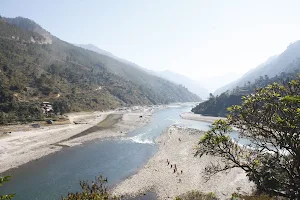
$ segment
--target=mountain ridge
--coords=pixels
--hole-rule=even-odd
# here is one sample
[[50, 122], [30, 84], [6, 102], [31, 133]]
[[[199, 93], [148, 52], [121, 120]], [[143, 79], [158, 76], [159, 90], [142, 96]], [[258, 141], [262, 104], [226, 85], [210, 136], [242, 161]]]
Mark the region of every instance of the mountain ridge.
[[275, 75], [280, 75], [280, 73], [284, 72], [289, 73], [287, 72], [292, 72], [297, 69], [300, 69], [300, 40], [294, 42], [287, 46], [286, 50], [281, 53], [281, 54], [269, 57], [265, 62], [250, 70], [238, 79], [232, 82], [217, 89], [213, 94], [217, 95], [227, 90], [231, 90], [237, 86], [242, 86], [248, 82], [248, 81], [252, 82], [259, 78], [266, 75], [270, 78], [277, 76]]
[[52, 42], [52, 38], [51, 40], [52, 35], [47, 31], [44, 29], [38, 24], [32, 20], [27, 18], [25, 18], [18, 16], [19, 17], [12, 18], [2, 17], [3, 20], [10, 24], [16, 25], [18, 27], [25, 30], [34, 32], [44, 37], [45, 39], [44, 44], [51, 44]]

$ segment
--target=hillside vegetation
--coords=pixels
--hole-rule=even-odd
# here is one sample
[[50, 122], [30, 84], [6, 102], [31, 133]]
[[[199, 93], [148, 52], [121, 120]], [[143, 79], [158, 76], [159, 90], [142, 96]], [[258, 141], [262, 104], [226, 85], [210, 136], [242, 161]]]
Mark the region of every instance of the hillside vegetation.
[[225, 117], [227, 112], [227, 108], [233, 105], [239, 105], [242, 103], [243, 97], [252, 93], [266, 86], [275, 82], [278, 83], [285, 83], [297, 78], [297, 76], [300, 72], [299, 70], [296, 70], [292, 73], [287, 73], [283, 72], [278, 76], [270, 78], [266, 75], [265, 76], [261, 76], [252, 83], [250, 81], [242, 87], [238, 87], [238, 86], [234, 89], [229, 91], [229, 90], [220, 94], [215, 96], [211, 93], [208, 100], [199, 104], [191, 110], [193, 113], [212, 116], [218, 116]]
[[163, 104], [174, 102], [199, 101], [199, 97], [191, 93], [185, 88], [158, 77], [148, 74], [141, 70], [126, 65], [117, 60], [73, 45], [63, 41], [53, 36], [31, 20], [19, 17], [14, 19], [0, 18], [0, 123], [5, 123], [9, 122], [35, 120], [44, 118], [38, 105], [43, 101], [51, 101], [56, 109], [62, 112], [71, 111], [112, 109], [121, 106], [153, 104]]

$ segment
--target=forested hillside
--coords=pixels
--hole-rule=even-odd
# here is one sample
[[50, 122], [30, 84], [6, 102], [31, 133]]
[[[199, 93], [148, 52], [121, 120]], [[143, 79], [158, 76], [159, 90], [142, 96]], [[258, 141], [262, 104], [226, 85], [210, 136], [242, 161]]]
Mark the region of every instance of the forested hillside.
[[198, 101], [199, 97], [191, 93], [184, 87], [177, 85], [158, 77], [150, 75], [141, 70], [131, 68], [118, 60], [86, 50], [63, 41], [50, 34], [34, 22], [28, 19], [18, 17], [13, 19], [4, 18], [0, 18], [0, 123], [41, 119], [43, 117], [38, 105], [43, 101], [50, 101], [58, 111], [102, 110], [115, 108], [119, 106], [123, 106], [149, 104], [163, 104], [173, 102]]
[[276, 75], [280, 75], [281, 72], [284, 72], [289, 73], [294, 71], [295, 70], [300, 70], [300, 41], [296, 41], [296, 42], [290, 44], [285, 51], [280, 54], [279, 55], [270, 57], [267, 61], [243, 75], [242, 77], [237, 80], [222, 87], [216, 90], [214, 94], [217, 95], [228, 90], [234, 89], [237, 86], [241, 87], [246, 83], [248, 83], [248, 81], [253, 82], [253, 81], [261, 76], [267, 75], [271, 78], [275, 77]]
[[220, 94], [215, 96], [211, 93], [208, 100], [199, 104], [191, 110], [193, 113], [212, 116], [222, 116], [222, 117], [226, 116], [227, 108], [233, 105], [240, 105], [242, 102], [242, 97], [250, 94], [266, 86], [275, 82], [280, 83], [288, 82], [293, 79], [296, 79], [300, 71], [300, 70], [296, 70], [291, 73], [287, 73], [283, 72], [278, 76], [270, 78], [266, 75], [265, 76], [261, 76], [252, 83], [250, 81], [244, 84], [244, 86], [240, 87], [237, 86], [235, 89], [229, 91], [229, 90]]

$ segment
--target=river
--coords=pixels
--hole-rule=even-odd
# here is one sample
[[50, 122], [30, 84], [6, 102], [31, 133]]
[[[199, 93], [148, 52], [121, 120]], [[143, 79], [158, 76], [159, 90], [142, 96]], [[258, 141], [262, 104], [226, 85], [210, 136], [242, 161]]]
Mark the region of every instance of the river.
[[175, 124], [187, 127], [195, 128], [208, 131], [210, 123], [181, 119], [179, 114], [183, 112], [187, 112], [191, 110], [191, 104], [181, 105], [182, 106], [175, 105], [158, 111], [153, 114], [151, 122], [147, 125], [130, 132], [126, 137], [112, 138], [104, 140], [95, 140], [78, 146], [66, 148], [56, 153], [43, 157], [38, 160], [30, 162], [18, 168], [11, 170], [3, 174], [12, 176], [12, 180], [0, 187], [0, 194], [9, 193], [16, 193], [14, 200], [51, 200], [60, 199], [69, 192], [80, 191], [79, 180], [92, 180], [97, 176], [101, 174], [106, 177], [108, 177], [109, 185], [112, 186], [132, 175], [141, 167], [157, 152], [158, 148], [154, 141], [159, 135], [171, 125]]

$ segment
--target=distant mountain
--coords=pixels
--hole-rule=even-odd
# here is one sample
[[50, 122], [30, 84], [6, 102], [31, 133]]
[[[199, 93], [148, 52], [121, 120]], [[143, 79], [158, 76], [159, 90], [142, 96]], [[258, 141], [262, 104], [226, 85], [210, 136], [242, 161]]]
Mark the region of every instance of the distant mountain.
[[207, 98], [209, 94], [208, 90], [202, 87], [195, 81], [183, 75], [175, 73], [171, 71], [167, 70], [163, 71], [160, 71], [156, 72], [159, 76], [166, 79], [178, 84], [180, 84], [184, 86], [190, 91], [194, 93], [203, 99]]
[[243, 85], [254, 81], [262, 76], [264, 77], [266, 75], [270, 78], [277, 76], [275, 75], [279, 75], [283, 72], [288, 73], [292, 72], [297, 69], [300, 69], [300, 41], [296, 41], [296, 42], [290, 44], [284, 52], [279, 55], [273, 56], [268, 59], [264, 63], [253, 69], [249, 71], [240, 78], [216, 90], [215, 94], [219, 94], [226, 91], [226, 90], [230, 90], [236, 87], [237, 86], [243, 86]]
[[113, 53], [112, 55], [112, 53], [105, 50], [101, 49], [98, 47], [92, 44], [73, 44], [84, 49], [90, 50], [100, 54], [103, 55], [113, 58], [117, 60], [126, 64], [132, 65], [132, 67], [135, 67], [145, 69], [127, 60], [114, 55]]
[[35, 120], [42, 117], [39, 107], [40, 101], [51, 101], [56, 110], [63, 111], [97, 110], [108, 109], [112, 109], [121, 106], [159, 104], [164, 104], [175, 102], [200, 101], [200, 98], [196, 95], [191, 93], [184, 87], [148, 73], [140, 68], [111, 57], [78, 47], [63, 41], [49, 33], [33, 21], [29, 19], [19, 17], [15, 18], [4, 18], [0, 17], [0, 123], [29, 120]]
[[96, 52], [100, 54], [105, 55], [110, 57], [114, 57], [115, 59], [115, 56], [111, 53], [107, 51], [103, 50], [92, 44], [75, 44], [76, 46], [89, 50]]
[[200, 78], [196, 80], [198, 84], [202, 86], [212, 93], [218, 88], [223, 86], [235, 80], [241, 76], [236, 73], [232, 72], [227, 72], [227, 73], [220, 75], [208, 76], [202, 75]]
[[[169, 71], [168, 70], [164, 71], [157, 72], [143, 68], [131, 62], [124, 59], [118, 57], [107, 51], [103, 50], [96, 46], [91, 44], [86, 45], [82, 44], [77, 44], [79, 47], [93, 51], [103, 55], [105, 55], [115, 59], [123, 63], [130, 68], [136, 70], [138, 74], [141, 70], [152, 76], [157, 76], [170, 81], [176, 84], [179, 84], [185, 86], [188, 90], [202, 98], [204, 98], [208, 97], [208, 91], [200, 86], [199, 84], [185, 76]], [[113, 72], [122, 76], [123, 73], [118, 70], [120, 69], [113, 69]], [[146, 81], [147, 77], [145, 77]]]
[[[145, 72], [150, 75], [157, 76], [159, 75], [155, 72], [139, 66], [136, 64], [127, 60], [116, 56], [110, 52], [109, 52], [98, 47], [92, 44], [74, 44], [77, 46], [87, 50], [93, 51], [101, 55], [104, 55], [114, 59], [124, 64], [124, 65], [130, 67], [127, 69], [134, 69], [139, 71], [141, 70]], [[123, 68], [110, 68], [112, 71], [113, 72], [122, 76], [124, 76], [123, 72], [119, 70]]]

